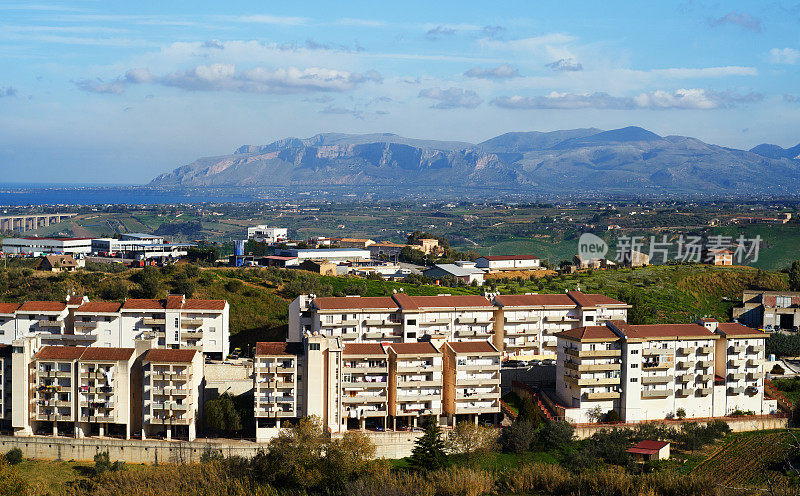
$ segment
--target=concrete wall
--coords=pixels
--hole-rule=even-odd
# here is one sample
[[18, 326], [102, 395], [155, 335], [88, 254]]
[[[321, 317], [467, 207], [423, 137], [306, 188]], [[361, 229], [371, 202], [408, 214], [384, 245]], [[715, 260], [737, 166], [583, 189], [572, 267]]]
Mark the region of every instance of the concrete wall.
[[253, 389], [253, 377], [252, 379], [253, 367], [252, 362], [247, 361], [231, 365], [227, 364], [209, 363], [205, 364], [204, 372], [206, 381], [205, 388], [206, 400], [212, 399], [226, 392], [234, 396], [246, 393]]
[[551, 388], [555, 387], [556, 381], [556, 365], [537, 365], [539, 366], [521, 367], [516, 368], [504, 367], [501, 370], [501, 389], [503, 395], [510, 391], [512, 382], [517, 381], [533, 386], [539, 386], [545, 388]]
[[[722, 417], [718, 419], [726, 422], [733, 432], [741, 432], [763, 430], [786, 429], [788, 425], [788, 417], [766, 416], [754, 416], [752, 417]], [[636, 424], [619, 423], [621, 424], [601, 424], [579, 425], [575, 427], [575, 434], [578, 439], [584, 439], [590, 437], [596, 432], [600, 430], [606, 430], [618, 428], [635, 428]], [[681, 425], [688, 421], [659, 421], [658, 423], [679, 429]], [[705, 424], [708, 419], [690, 419], [691, 423], [695, 421], [701, 424]]]

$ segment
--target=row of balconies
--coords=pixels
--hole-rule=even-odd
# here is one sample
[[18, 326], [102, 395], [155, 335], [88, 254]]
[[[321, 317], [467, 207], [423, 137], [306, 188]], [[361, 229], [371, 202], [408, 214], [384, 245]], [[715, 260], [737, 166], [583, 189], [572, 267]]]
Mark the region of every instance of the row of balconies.
[[173, 401], [155, 402], [155, 401], [150, 403], [153, 410], [167, 410], [186, 411], [189, 405], [186, 403], [180, 403]]
[[293, 409], [284, 410], [279, 408], [271, 407], [273, 408], [268, 407], [255, 410], [255, 417], [268, 418], [288, 418], [295, 417], [296, 415]]
[[586, 357], [621, 357], [621, 350], [617, 349], [588, 350], [580, 350], [576, 348], [566, 348], [566, 354], [570, 355], [570, 356], [583, 358]]
[[586, 364], [569, 361], [564, 361], [564, 367], [575, 371], [582, 372], [604, 371], [621, 370], [621, 363], [612, 363], [590, 364]]
[[80, 419], [86, 422], [97, 423], [111, 423], [115, 422], [115, 418], [112, 416], [102, 416], [96, 415], [92, 416], [86, 415], [80, 415]]
[[487, 330], [458, 330], [457, 333], [459, 337], [481, 337], [490, 336], [491, 332]]
[[35, 415], [35, 419], [41, 421], [72, 421], [74, 417], [70, 414], [68, 415], [58, 414], [44, 414], [38, 413]]
[[536, 323], [540, 320], [538, 316], [534, 316], [514, 317], [505, 316], [505, 323]]
[[749, 368], [759, 367], [762, 363], [762, 359], [755, 359], [751, 358], [746, 360], [740, 359], [729, 359], [727, 364], [731, 367], [734, 367], [738, 368], [744, 365]]
[[95, 321], [78, 321], [74, 322], [74, 327], [78, 328], [95, 329], [99, 326], [99, 322]]
[[385, 403], [389, 398], [385, 395], [357, 395], [353, 396], [343, 396], [341, 400], [343, 404], [370, 403]]
[[752, 396], [758, 394], [758, 388], [754, 386], [740, 387], [742, 386], [730, 386], [727, 391], [730, 396], [745, 394]]
[[402, 320], [392, 319], [365, 319], [365, 325], [371, 327], [396, 326], [402, 325]]
[[150, 326], [162, 326], [166, 325], [166, 319], [164, 318], [143, 318], [142, 321], [143, 325]]
[[620, 385], [620, 377], [587, 378], [583, 378], [565, 375], [564, 380], [566, 383], [574, 386], [589, 386], [612, 385]]
[[277, 396], [263, 395], [258, 395], [256, 399], [257, 404], [263, 404], [286, 403], [294, 403], [294, 396], [290, 395]]
[[155, 381], [184, 381], [189, 379], [190, 375], [185, 372], [180, 372], [165, 371], [161, 372], [155, 372], [151, 374], [151, 379]]
[[70, 371], [48, 370], [46, 371], [39, 371], [39, 377], [56, 378], [72, 378], [72, 372]]
[[38, 326], [41, 327], [54, 327], [61, 328], [63, 324], [63, 321], [61, 320], [39, 319], [41, 320], [38, 320]]
[[187, 396], [190, 392], [188, 388], [168, 386], [169, 387], [152, 387], [151, 391], [153, 395], [161, 395], [165, 396], [169, 395], [182, 396]]
[[146, 419], [150, 424], [157, 425], [188, 425], [192, 422], [190, 417], [166, 416], [158, 416], [154, 415]]

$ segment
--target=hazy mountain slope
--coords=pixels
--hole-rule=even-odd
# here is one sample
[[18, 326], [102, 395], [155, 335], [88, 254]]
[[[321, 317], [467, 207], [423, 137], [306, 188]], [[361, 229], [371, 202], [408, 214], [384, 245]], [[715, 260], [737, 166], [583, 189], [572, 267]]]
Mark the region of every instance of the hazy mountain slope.
[[777, 159], [784, 158], [800, 160], [800, 144], [790, 148], [785, 149], [777, 145], [769, 144], [761, 144], [751, 149], [750, 151], [765, 157]]
[[201, 187], [362, 185], [470, 187], [493, 187], [552, 192], [600, 192], [708, 194], [779, 194], [796, 192], [800, 183], [800, 162], [783, 157], [770, 157], [751, 151], [737, 150], [708, 144], [691, 137], [660, 136], [637, 126], [613, 130], [579, 129], [546, 133], [508, 133], [477, 144], [411, 139], [391, 134], [348, 135], [335, 133], [321, 134], [307, 139], [289, 138], [261, 146], [243, 146], [231, 155], [204, 158], [153, 179], [151, 185], [169, 187]]

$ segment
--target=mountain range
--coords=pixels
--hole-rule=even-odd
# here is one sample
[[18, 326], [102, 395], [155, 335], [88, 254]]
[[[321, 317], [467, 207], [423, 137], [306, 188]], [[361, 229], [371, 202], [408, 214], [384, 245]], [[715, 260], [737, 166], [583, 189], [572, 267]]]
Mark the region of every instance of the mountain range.
[[428, 186], [489, 188], [554, 193], [706, 194], [711, 195], [795, 194], [800, 188], [800, 145], [787, 149], [765, 143], [746, 151], [709, 144], [695, 138], [682, 136], [661, 136], [638, 126], [606, 131], [590, 128], [544, 132], [510, 132], [477, 144], [463, 142], [414, 139], [391, 134], [319, 134], [307, 139], [287, 138], [265, 145], [245, 145], [229, 155], [202, 158], [153, 179], [149, 185], [160, 187], [193, 187], [348, 186]]

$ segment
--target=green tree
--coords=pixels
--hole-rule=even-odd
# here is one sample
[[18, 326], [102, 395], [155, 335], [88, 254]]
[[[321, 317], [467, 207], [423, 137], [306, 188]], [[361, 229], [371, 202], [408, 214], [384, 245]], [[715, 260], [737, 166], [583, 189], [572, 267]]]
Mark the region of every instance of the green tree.
[[574, 436], [574, 427], [565, 421], [547, 421], [541, 430], [541, 443], [548, 449], [560, 449], [571, 444]]
[[522, 455], [530, 449], [537, 436], [537, 430], [530, 422], [517, 420], [509, 426], [503, 428], [501, 437], [503, 446], [506, 450]]
[[446, 461], [445, 446], [440, 427], [436, 418], [432, 416], [427, 418], [424, 432], [422, 436], [416, 440], [409, 462], [411, 466], [419, 470], [435, 470], [443, 467]]
[[218, 434], [224, 433], [231, 434], [242, 430], [242, 420], [240, 415], [235, 406], [233, 397], [229, 394], [225, 393], [214, 399], [207, 401], [204, 406], [205, 423], [206, 427]]
[[463, 454], [470, 458], [473, 454], [485, 452], [495, 449], [497, 442], [496, 430], [477, 425], [473, 422], [466, 420], [456, 424], [454, 428], [448, 432], [446, 442], [446, 448], [450, 453], [459, 454]]
[[193, 295], [196, 287], [195, 282], [184, 275], [186, 274], [180, 274], [176, 279], [173, 285], [174, 292], [177, 294], [182, 294], [189, 298]]
[[96, 476], [106, 472], [115, 472], [125, 469], [124, 462], [118, 460], [111, 463], [108, 450], [96, 454], [93, 458], [95, 463], [94, 468], [94, 472]]
[[110, 281], [101, 286], [99, 293], [101, 298], [107, 300], [115, 300], [117, 301], [126, 299], [128, 295], [128, 287], [122, 280], [115, 280], [114, 281]]
[[4, 456], [6, 462], [11, 465], [16, 465], [23, 461], [23, 455], [21, 449], [16, 447], [8, 451]]
[[307, 417], [299, 420], [297, 424], [287, 429], [282, 429], [278, 435], [270, 441], [266, 452], [254, 460], [255, 473], [258, 480], [269, 482], [278, 486], [304, 489], [318, 486], [322, 482], [324, 475], [322, 460], [330, 438], [318, 417]]
[[348, 431], [339, 439], [332, 440], [326, 447], [323, 463], [325, 487], [342, 488], [346, 482], [353, 480], [369, 471], [376, 452], [376, 447], [365, 433], [357, 431]]
[[162, 290], [161, 275], [159, 270], [154, 267], [146, 267], [137, 274], [136, 281], [140, 285], [141, 293], [144, 298], [157, 298], [161, 296]]
[[534, 428], [538, 428], [541, 424], [541, 417], [539, 412], [530, 396], [524, 398], [521, 405], [517, 419], [517, 421], [524, 422], [529, 422]]
[[789, 286], [792, 291], [800, 291], [800, 261], [794, 261], [791, 265], [789, 272]]

